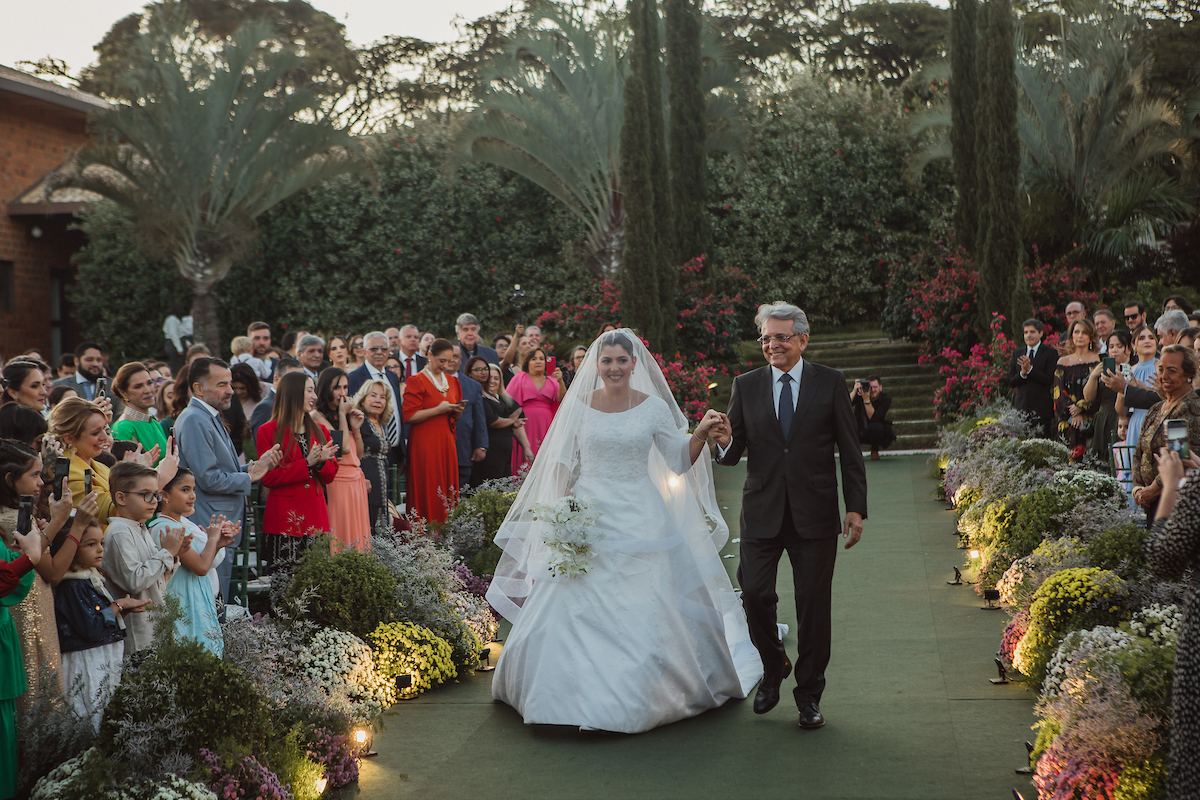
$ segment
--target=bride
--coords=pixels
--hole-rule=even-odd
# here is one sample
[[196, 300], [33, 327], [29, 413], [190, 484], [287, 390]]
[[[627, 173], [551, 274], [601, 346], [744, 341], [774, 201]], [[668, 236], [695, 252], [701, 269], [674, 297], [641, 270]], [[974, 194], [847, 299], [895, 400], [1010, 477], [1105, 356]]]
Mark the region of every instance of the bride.
[[[554, 724], [633, 734], [702, 713], [732, 698], [745, 698], [762, 675], [761, 659], [749, 639], [744, 613], [719, 556], [729, 532], [717, 508], [705, 438], [720, 415], [710, 411], [692, 436], [653, 357], [633, 332], [623, 329], [603, 334], [587, 351], [518, 497], [495, 538], [504, 551], [486, 598], [513, 626], [494, 672], [493, 696], [517, 709], [527, 724]], [[534, 506], [552, 506], [567, 494], [592, 505], [599, 516], [590, 531], [595, 542], [583, 573], [571, 578], [555, 567], [556, 550], [546, 543], [555, 530], [539, 518]]]

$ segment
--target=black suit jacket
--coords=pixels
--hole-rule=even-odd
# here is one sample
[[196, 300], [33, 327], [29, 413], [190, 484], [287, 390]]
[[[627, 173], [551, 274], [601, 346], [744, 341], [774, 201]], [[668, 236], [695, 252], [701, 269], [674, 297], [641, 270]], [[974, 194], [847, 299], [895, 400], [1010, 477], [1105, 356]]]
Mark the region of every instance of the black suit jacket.
[[1142, 389], [1136, 386], [1128, 385], [1124, 391], [1124, 404], [1127, 409], [1150, 409], [1163, 399], [1154, 390]]
[[840, 460], [845, 508], [867, 518], [867, 483], [855, 420], [842, 372], [806, 361], [803, 368], [796, 409], [789, 435], [785, 441], [774, 408], [771, 367], [763, 367], [735, 378], [728, 412], [732, 433], [731, 445], [717, 462], [729, 466], [736, 465], [747, 451], [748, 461], [741, 517], [742, 538], [770, 538], [780, 534], [786, 500], [797, 534], [803, 538], [824, 538], [838, 535], [842, 529], [838, 497], [836, 445]]
[[1041, 344], [1032, 361], [1032, 367], [1028, 377], [1022, 378], [1018, 358], [1027, 352], [1027, 348], [1023, 346], [1017, 349], [1011, 357], [1008, 385], [1017, 390], [1014, 405], [1017, 410], [1031, 413], [1043, 420], [1054, 418], [1053, 397], [1054, 374], [1057, 366], [1058, 354], [1049, 346]]

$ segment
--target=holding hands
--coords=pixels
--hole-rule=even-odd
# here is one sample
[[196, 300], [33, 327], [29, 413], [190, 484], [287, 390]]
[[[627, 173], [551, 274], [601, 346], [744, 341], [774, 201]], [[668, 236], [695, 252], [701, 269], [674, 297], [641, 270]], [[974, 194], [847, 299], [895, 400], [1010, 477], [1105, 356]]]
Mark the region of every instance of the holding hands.
[[731, 439], [731, 429], [727, 415], [711, 409], [706, 412], [695, 432], [696, 437], [703, 440], [711, 438], [715, 440], [720, 447], [727, 447]]

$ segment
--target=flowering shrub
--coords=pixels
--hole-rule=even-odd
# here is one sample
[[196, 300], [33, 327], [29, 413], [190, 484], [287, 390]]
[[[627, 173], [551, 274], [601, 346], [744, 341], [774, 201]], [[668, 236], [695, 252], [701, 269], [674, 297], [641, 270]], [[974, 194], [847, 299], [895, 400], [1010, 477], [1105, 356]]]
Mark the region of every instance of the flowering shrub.
[[123, 777], [113, 772], [114, 764], [102, 755], [97, 748], [92, 748], [79, 755], [65, 761], [36, 783], [30, 800], [218, 800], [218, 796], [204, 784], [187, 781], [169, 773], [155, 782], [136, 777]]
[[307, 590], [312, 590], [305, 611], [306, 616], [318, 625], [336, 627], [362, 639], [380, 623], [394, 618], [396, 585], [394, 579], [372, 554], [350, 549], [335, 554], [330, 551], [330, 537], [322, 536], [309, 547], [301, 559], [287, 588], [286, 599], [294, 600]]
[[360, 759], [348, 733], [336, 733], [324, 728], [318, 728], [308, 737], [307, 750], [308, 756], [324, 767], [324, 776], [327, 782], [327, 788], [337, 788], [348, 785], [359, 778]]
[[[968, 355], [949, 347], [943, 349], [939, 355], [945, 362], [938, 371], [947, 381], [934, 392], [935, 417], [957, 419], [1010, 394], [1007, 384], [1008, 364], [1015, 346], [1005, 333], [1005, 316], [994, 313], [991, 325], [991, 345], [976, 344], [971, 347]], [[930, 363], [932, 359], [921, 355], [922, 363]]]
[[221, 759], [209, 749], [201, 749], [200, 756], [203, 764], [210, 772], [212, 789], [221, 800], [240, 800], [244, 798], [253, 798], [253, 800], [292, 800], [292, 793], [283, 785], [278, 776], [261, 763], [253, 755], [246, 755], [230, 763]]
[[1036, 592], [1030, 610], [1030, 628], [1014, 651], [1013, 665], [1024, 674], [1039, 682], [1044, 679], [1046, 667], [1058, 647], [1059, 637], [1068, 631], [1101, 621], [1113, 621], [1118, 608], [1114, 601], [1127, 592], [1124, 582], [1114, 573], [1096, 568], [1068, 568], [1049, 577]]
[[376, 667], [371, 648], [359, 638], [350, 633], [331, 628], [319, 630], [301, 656], [299, 676], [319, 686], [329, 697], [340, 697], [349, 702], [356, 719], [367, 721], [380, 717], [384, 709], [395, 702], [395, 686]]
[[660, 356], [655, 355], [666, 381], [685, 416], [694, 422], [700, 422], [709, 406], [709, 386], [719, 370], [712, 366], [687, 366], [678, 362], [665, 363]]
[[1128, 494], [1116, 479], [1111, 476], [1088, 469], [1062, 469], [1055, 474], [1054, 485], [1062, 494], [1070, 494], [1075, 502], [1071, 505], [1084, 505], [1092, 503], [1104, 503], [1122, 507], [1128, 503]]
[[1013, 654], [1017, 645], [1028, 630], [1028, 610], [1021, 609], [1007, 624], [1002, 635], [997, 654], [1002, 660], [1009, 664], [1013, 663]]
[[1076, 567], [1085, 567], [1090, 565], [1084, 545], [1076, 538], [1064, 537], [1060, 539], [1044, 541], [1029, 555], [1016, 560], [1003, 575], [996, 588], [1000, 591], [1002, 602], [1026, 610], [1032, 604], [1035, 592], [1049, 576], [1064, 569]]
[[411, 686], [398, 690], [400, 699], [410, 699], [417, 696], [420, 692], [437, 686], [458, 676], [457, 669], [452, 659], [451, 647], [446, 641], [426, 628], [409, 623], [389, 623], [380, 625], [370, 636], [380, 671], [393, 684], [397, 676], [411, 675]]

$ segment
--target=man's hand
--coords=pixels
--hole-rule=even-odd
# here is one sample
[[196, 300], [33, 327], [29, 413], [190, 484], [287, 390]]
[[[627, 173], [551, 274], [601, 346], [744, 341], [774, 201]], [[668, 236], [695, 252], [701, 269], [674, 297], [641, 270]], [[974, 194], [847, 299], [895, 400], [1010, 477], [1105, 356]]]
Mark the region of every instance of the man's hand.
[[248, 468], [248, 473], [253, 481], [259, 481], [266, 473], [277, 465], [281, 457], [281, 447], [277, 444], [261, 455], [259, 459], [251, 463]]
[[1026, 376], [1032, 369], [1032, 363], [1028, 356], [1024, 354], [1019, 356], [1017, 362], [1022, 376]]
[[727, 414], [721, 413], [719, 422], [714, 425], [710, 432], [711, 436], [722, 449], [727, 448], [732, 441], [731, 428]]
[[1111, 374], [1102, 374], [1099, 379], [1103, 382], [1105, 386], [1119, 395], [1123, 393], [1128, 383], [1119, 370]]
[[486, 456], [486, 449], [482, 448], [476, 448], [473, 452], [471, 457], [471, 461], [476, 462], [482, 461]]
[[842, 537], [847, 540], [843, 548], [849, 549], [859, 542], [862, 534], [863, 526], [862, 516], [856, 512], [847, 512], [844, 521]]

